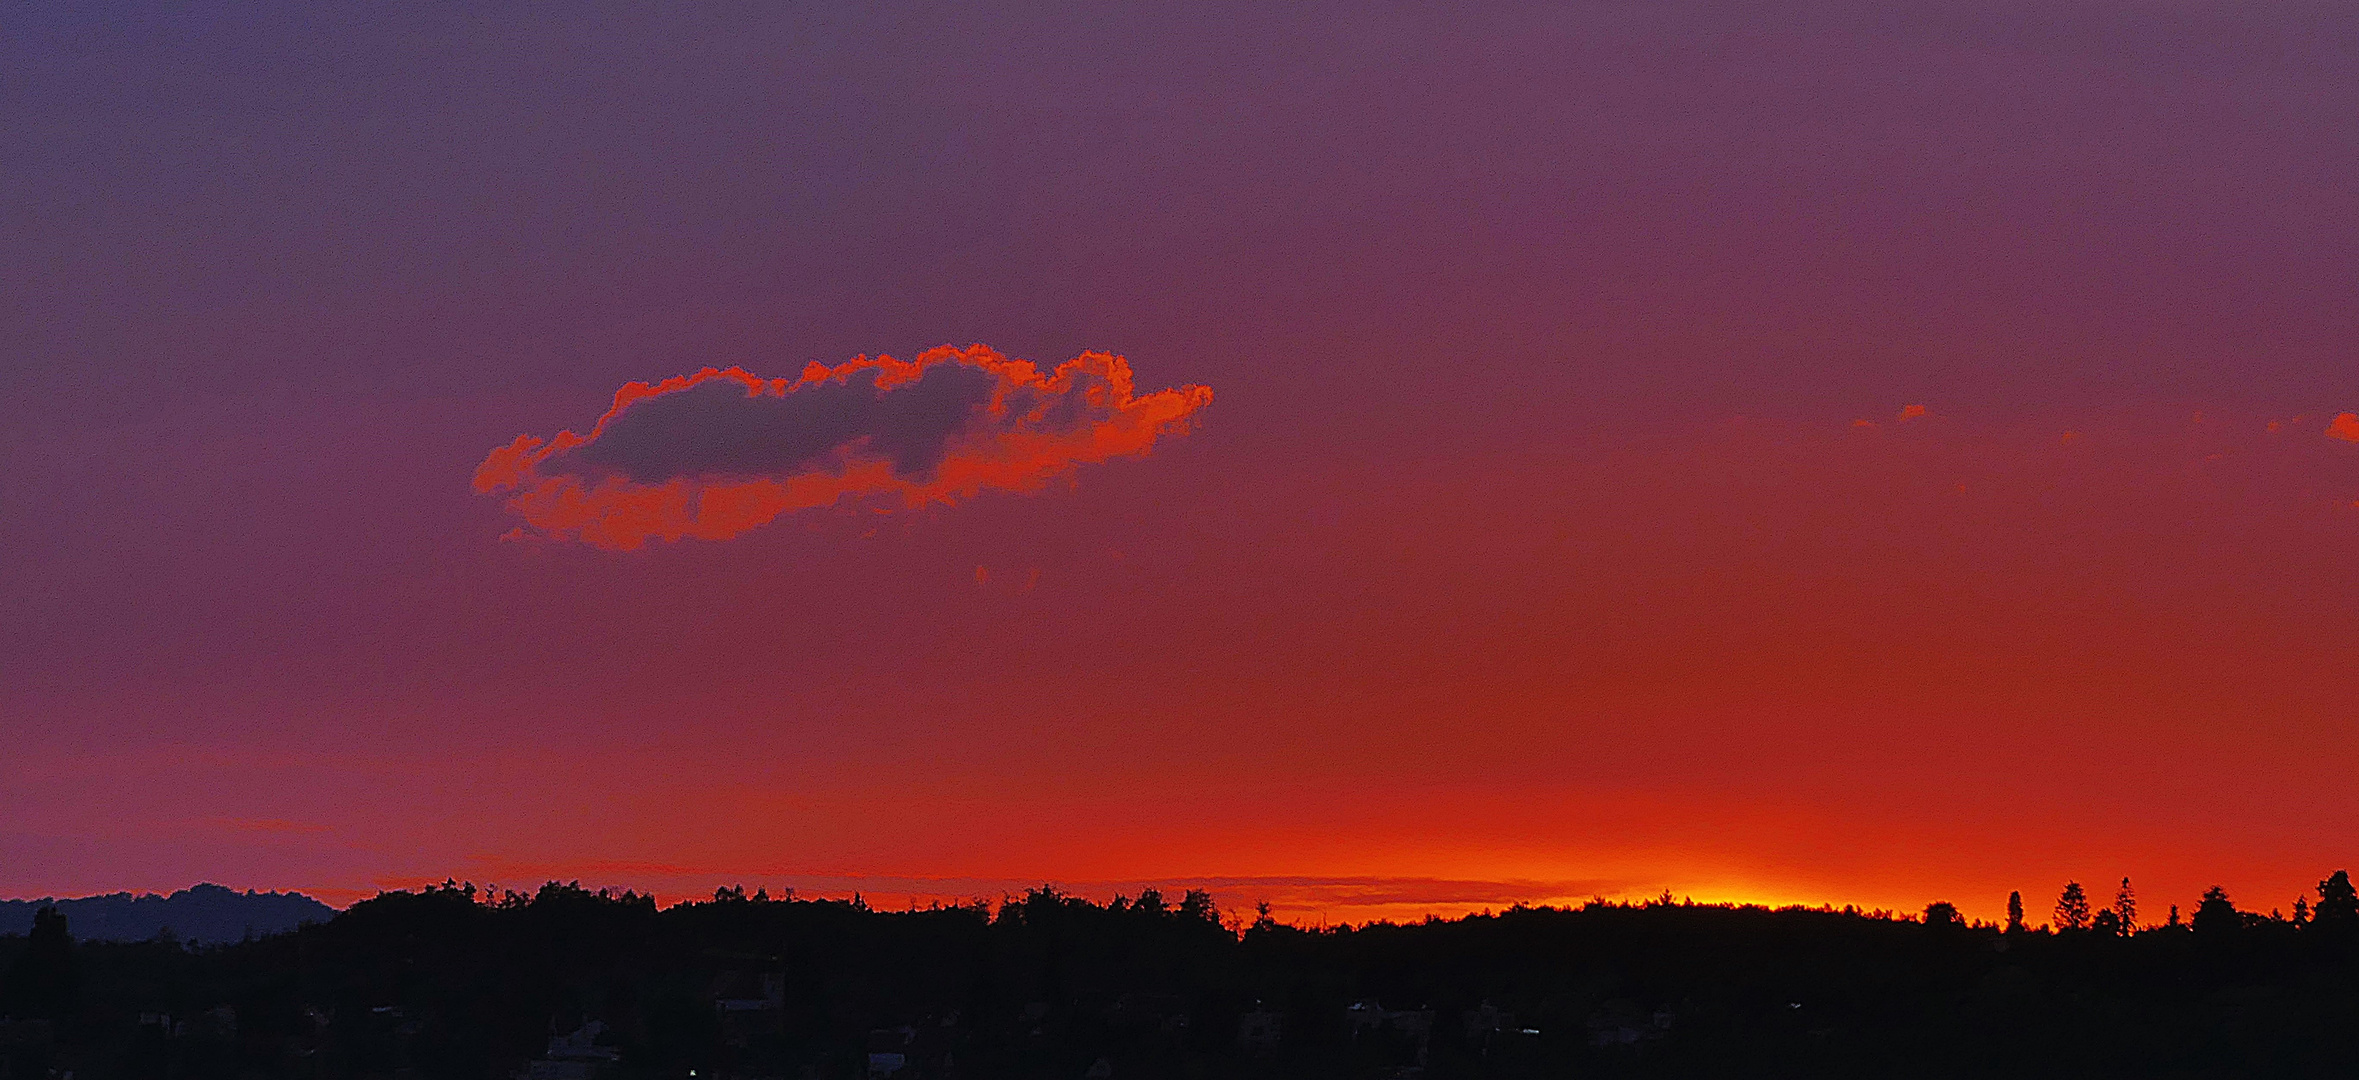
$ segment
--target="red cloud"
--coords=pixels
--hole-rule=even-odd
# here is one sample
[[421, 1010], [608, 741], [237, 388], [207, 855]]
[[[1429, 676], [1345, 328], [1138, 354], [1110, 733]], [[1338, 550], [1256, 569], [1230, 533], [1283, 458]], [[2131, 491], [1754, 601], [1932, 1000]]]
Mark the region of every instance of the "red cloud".
[[727, 539], [795, 510], [830, 506], [848, 496], [896, 499], [902, 508], [957, 501], [985, 490], [1031, 491], [1082, 463], [1147, 453], [1159, 436], [1184, 432], [1193, 413], [1212, 400], [1209, 387], [1191, 386], [1136, 395], [1130, 367], [1121, 356], [1089, 351], [1044, 374], [1033, 364], [975, 345], [930, 349], [911, 361], [861, 357], [833, 367], [813, 362], [796, 378], [763, 379], [737, 368], [624, 386], [587, 436], [565, 430], [546, 440], [527, 434], [489, 453], [472, 477], [477, 493], [512, 492], [505, 506], [526, 524], [517, 532], [629, 551], [652, 539]]
[[2330, 423], [2326, 434], [2331, 437], [2348, 441], [2359, 442], [2359, 414], [2344, 412], [2334, 417]]
[[1898, 414], [1898, 419], [1904, 420], [1918, 418], [1926, 416], [1928, 412], [1927, 407], [1921, 404], [1911, 404], [1903, 407]]

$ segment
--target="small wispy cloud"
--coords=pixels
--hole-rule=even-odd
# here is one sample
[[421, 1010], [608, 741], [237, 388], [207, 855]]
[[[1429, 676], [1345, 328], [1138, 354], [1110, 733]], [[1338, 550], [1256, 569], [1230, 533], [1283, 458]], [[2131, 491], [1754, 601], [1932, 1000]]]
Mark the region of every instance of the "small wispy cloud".
[[566, 430], [548, 439], [525, 435], [490, 452], [472, 477], [477, 493], [509, 493], [505, 507], [524, 523], [510, 537], [537, 536], [619, 550], [637, 549], [649, 540], [727, 539], [795, 510], [830, 506], [847, 497], [882, 497], [889, 509], [955, 502], [986, 490], [1030, 491], [1082, 464], [1148, 453], [1161, 436], [1181, 433], [1213, 394], [1206, 386], [1187, 386], [1139, 395], [1128, 362], [1115, 354], [1087, 352], [1048, 371], [975, 345], [930, 349], [911, 361], [861, 357], [833, 367], [813, 362], [798, 377], [764, 379], [736, 367], [623, 387], [587, 436]]

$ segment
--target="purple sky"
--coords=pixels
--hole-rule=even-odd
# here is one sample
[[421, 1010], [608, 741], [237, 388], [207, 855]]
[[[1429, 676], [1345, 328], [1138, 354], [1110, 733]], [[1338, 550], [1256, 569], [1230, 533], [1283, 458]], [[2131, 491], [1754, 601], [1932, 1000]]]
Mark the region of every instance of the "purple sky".
[[[2134, 872], [2188, 894], [2214, 878], [2286, 895], [2347, 855], [2351, 811], [2301, 808], [2287, 792], [2351, 763], [2359, 449], [2322, 436], [2329, 416], [2359, 406], [2359, 10], [2348, 4], [2010, 4], [977, 5], [16, 7], [0, 27], [0, 794], [0, 894], [227, 884], [352, 892], [447, 873], [550, 874], [683, 889], [713, 881], [1299, 879], [1500, 881], [1494, 899], [1584, 889], [1995, 907], [2005, 888]], [[593, 423], [620, 385], [738, 364], [759, 375], [971, 341], [1050, 365], [1091, 349], [1126, 355], [1144, 391], [1202, 383], [1218, 394], [1190, 433], [1050, 488], [907, 513], [801, 512], [738, 538], [621, 552], [497, 542], [514, 521], [467, 481], [492, 446]], [[2018, 800], [2079, 791], [2069, 829]], [[1929, 731], [1982, 748], [1927, 753]]]

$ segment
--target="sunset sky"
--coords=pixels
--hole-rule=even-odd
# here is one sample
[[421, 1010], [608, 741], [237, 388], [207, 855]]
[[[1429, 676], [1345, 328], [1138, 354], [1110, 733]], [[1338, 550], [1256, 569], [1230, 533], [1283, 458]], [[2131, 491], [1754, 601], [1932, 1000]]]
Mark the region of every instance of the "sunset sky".
[[226, 886], [306, 890], [334, 903], [446, 876], [523, 887], [554, 877], [683, 897], [731, 882], [902, 902], [1059, 884], [1095, 895], [1202, 883], [1227, 906], [1333, 921], [1651, 894], [1917, 910], [1939, 898], [1991, 920], [2017, 888], [2038, 920], [2063, 882], [2133, 880], [2151, 917], [2215, 884], [2265, 912], [2359, 857], [2359, 433], [2359, 306], [2359, 4], [2166, 0], [1776, 4], [1610, 2], [1531, 4], [13, 5], [0, 36], [0, 896]]

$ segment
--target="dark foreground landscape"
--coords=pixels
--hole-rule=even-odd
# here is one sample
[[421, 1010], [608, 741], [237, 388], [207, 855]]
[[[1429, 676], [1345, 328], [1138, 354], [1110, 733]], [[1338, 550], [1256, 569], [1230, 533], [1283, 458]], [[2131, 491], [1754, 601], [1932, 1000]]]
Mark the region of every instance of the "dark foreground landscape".
[[1101, 905], [1044, 890], [1000, 904], [907, 912], [723, 890], [715, 899], [660, 909], [648, 898], [561, 885], [488, 897], [465, 885], [381, 896], [297, 931], [226, 944], [76, 941], [64, 918], [44, 913], [27, 935], [0, 937], [0, 1077], [606, 1077], [1332, 1077], [2015, 1076], [2349, 1077], [2359, 1065], [2359, 901], [2339, 872], [2290, 916], [2241, 913], [2216, 893], [2189, 919], [2124, 933], [2110, 910], [2090, 914], [2076, 886], [2056, 913], [2065, 930], [1966, 925], [1943, 903], [1919, 917], [1659, 902], [1528, 909], [1413, 925], [1327, 930], [1227, 919], [1200, 893], [1171, 902], [1154, 893]]

